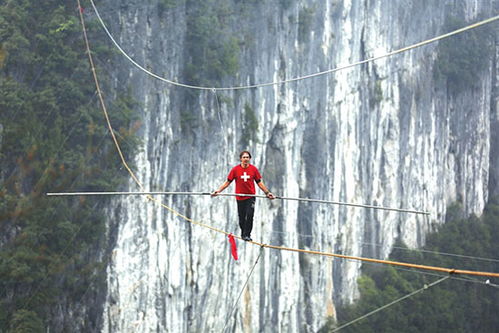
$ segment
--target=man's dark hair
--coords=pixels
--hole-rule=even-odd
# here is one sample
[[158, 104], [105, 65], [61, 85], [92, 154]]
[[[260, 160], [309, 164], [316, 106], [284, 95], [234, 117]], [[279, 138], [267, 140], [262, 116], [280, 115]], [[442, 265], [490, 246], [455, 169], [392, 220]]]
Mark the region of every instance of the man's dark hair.
[[239, 154], [239, 158], [241, 159], [244, 153], [247, 153], [248, 154], [250, 158], [252, 158], [251, 153], [249, 151], [245, 150], [243, 151]]

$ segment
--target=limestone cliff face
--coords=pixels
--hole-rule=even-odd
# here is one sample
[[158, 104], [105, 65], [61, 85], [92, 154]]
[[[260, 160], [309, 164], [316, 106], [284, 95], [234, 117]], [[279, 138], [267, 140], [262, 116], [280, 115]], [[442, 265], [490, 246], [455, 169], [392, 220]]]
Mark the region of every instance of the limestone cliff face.
[[[285, 84], [235, 91], [193, 91], [168, 85], [137, 70], [121, 58], [113, 65], [116, 88], [130, 87], [141, 106], [143, 151], [133, 158], [137, 174], [148, 190], [211, 191], [223, 182], [231, 166], [238, 164], [238, 151], [248, 148], [253, 152], [253, 161], [274, 193], [285, 196], [324, 199], [431, 211], [431, 217], [408, 214], [287, 201], [258, 200], [253, 239], [277, 245], [361, 256], [386, 257], [397, 238], [414, 247], [422, 245], [433, 224], [443, 223], [447, 205], [459, 201], [467, 213], [481, 214], [490, 193], [498, 193], [497, 126], [497, 40], [492, 40], [494, 48], [474, 83], [456, 91], [434, 73], [439, 44], [433, 44], [392, 57], [320, 77]], [[229, 314], [261, 249], [238, 241], [240, 260], [233, 262], [225, 236], [191, 224], [142, 198], [122, 198], [110, 210], [110, 221], [118, 222], [113, 260], [108, 267], [108, 292], [103, 331], [165, 332], [199, 332], [227, 330], [241, 332], [316, 332], [329, 316], [335, 316], [335, 304], [352, 301], [357, 295], [356, 281], [361, 263], [265, 249], [231, 318]], [[342, 1], [324, 0], [206, 1], [204, 11], [222, 25], [216, 37], [237, 48], [237, 70], [216, 83], [201, 79], [217, 66], [228, 72], [230, 63], [192, 63], [197, 45], [190, 40], [199, 21], [192, 21], [197, 1], [159, 1], [105, 0], [100, 5], [104, 19], [123, 48], [139, 63], [167, 78], [185, 82], [194, 76], [217, 87], [277, 81], [318, 72], [375, 56], [442, 34], [447, 17], [458, 17], [473, 22], [498, 12], [498, 1], [468, 1], [458, 4], [452, 1]], [[163, 202], [197, 221], [239, 234], [234, 199], [201, 197], [166, 197]], [[489, 28], [497, 35], [497, 24]]]

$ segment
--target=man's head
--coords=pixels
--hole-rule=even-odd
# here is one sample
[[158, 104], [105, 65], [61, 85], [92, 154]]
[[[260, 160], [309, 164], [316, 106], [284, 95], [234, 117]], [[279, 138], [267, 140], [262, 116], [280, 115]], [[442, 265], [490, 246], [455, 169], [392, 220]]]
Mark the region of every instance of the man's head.
[[241, 158], [242, 158], [244, 154], [247, 154], [251, 160], [251, 156], [252, 157], [250, 152], [246, 150], [245, 150], [241, 152], [239, 156], [241, 160]]
[[248, 166], [251, 158], [251, 156], [250, 152], [245, 150], [246, 151], [242, 151], [239, 156], [240, 156], [241, 165], [245, 168]]

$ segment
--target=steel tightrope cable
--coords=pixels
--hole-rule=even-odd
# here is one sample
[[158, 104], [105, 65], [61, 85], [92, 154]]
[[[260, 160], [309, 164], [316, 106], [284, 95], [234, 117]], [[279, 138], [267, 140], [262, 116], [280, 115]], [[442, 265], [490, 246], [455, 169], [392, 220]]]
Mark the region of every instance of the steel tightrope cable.
[[225, 330], [232, 318], [232, 316], [240, 299], [241, 296], [245, 289], [254, 270], [263, 252], [264, 247], [262, 246], [261, 245], [259, 254], [254, 263], [240, 292], [237, 298], [232, 307], [232, 309], [229, 314], [227, 318], [227, 320], [222, 330], [222, 333], [226, 331]]
[[[338, 201], [304, 198], [279, 196], [275, 196], [276, 199], [299, 201], [306, 202], [327, 204], [374, 209], [390, 211], [394, 211], [402, 213], [411, 213], [416, 214], [429, 215], [429, 212], [410, 209], [388, 207], [364, 204], [352, 203]], [[83, 196], [90, 195], [88, 196], [101, 195], [117, 195], [121, 196], [132, 195], [145, 195], [149, 196], [156, 195], [211, 195], [211, 192], [183, 192], [165, 191], [145, 192], [140, 192], [61, 192], [47, 193], [47, 196]], [[217, 196], [240, 196], [260, 198], [267, 198], [266, 196], [253, 194], [239, 193], [218, 193]]]

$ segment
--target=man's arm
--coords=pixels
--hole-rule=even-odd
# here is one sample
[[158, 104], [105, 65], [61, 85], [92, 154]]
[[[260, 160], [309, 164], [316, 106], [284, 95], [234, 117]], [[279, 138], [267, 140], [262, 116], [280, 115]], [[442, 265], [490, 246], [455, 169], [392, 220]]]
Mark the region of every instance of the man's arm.
[[220, 188], [211, 193], [211, 195], [212, 197], [217, 195], [225, 189], [230, 185], [231, 181], [227, 180], [219, 187]]
[[257, 184], [262, 191], [264, 192], [267, 197], [268, 198], [272, 200], [276, 198], [275, 197], [265, 185], [263, 181], [264, 180], [260, 180]]

